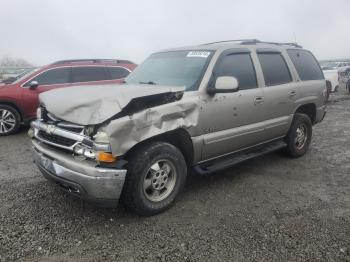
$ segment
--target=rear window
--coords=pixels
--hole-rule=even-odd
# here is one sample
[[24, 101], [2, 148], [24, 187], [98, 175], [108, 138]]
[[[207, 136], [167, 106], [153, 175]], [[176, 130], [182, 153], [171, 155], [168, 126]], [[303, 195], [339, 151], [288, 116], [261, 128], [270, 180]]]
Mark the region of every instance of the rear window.
[[110, 73], [111, 77], [111, 79], [120, 79], [124, 78], [129, 75], [130, 72], [126, 69], [122, 67], [109, 67], [108, 69]]
[[301, 80], [307, 81], [308, 80], [317, 80], [324, 79], [323, 73], [322, 72], [318, 63], [314, 57], [310, 52], [303, 50], [289, 50], [287, 51], [295, 67]]
[[104, 80], [108, 80], [109, 78], [106, 72], [104, 67], [73, 67], [72, 70], [72, 81], [73, 83], [80, 82], [99, 81]]
[[270, 86], [288, 83], [292, 81], [292, 79], [288, 68], [286, 63], [284, 59], [280, 53], [259, 53], [258, 55], [259, 59], [262, 69], [265, 81], [265, 86]]

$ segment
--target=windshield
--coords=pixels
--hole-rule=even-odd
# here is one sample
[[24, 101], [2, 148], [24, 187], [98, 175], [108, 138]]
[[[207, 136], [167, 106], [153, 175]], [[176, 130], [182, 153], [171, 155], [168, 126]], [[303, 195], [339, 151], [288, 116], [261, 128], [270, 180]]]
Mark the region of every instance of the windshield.
[[125, 79], [125, 83], [130, 84], [147, 84], [177, 86], [185, 86], [187, 91], [197, 89], [201, 77], [211, 56], [211, 51], [173, 51], [171, 52], [155, 53], [149, 57], [140, 65]]
[[27, 70], [16, 77], [15, 81], [12, 83], [16, 84], [18, 83], [23, 79], [24, 79], [30, 75], [31, 74], [39, 70], [41, 68], [33, 68], [35, 69], [31, 69]]

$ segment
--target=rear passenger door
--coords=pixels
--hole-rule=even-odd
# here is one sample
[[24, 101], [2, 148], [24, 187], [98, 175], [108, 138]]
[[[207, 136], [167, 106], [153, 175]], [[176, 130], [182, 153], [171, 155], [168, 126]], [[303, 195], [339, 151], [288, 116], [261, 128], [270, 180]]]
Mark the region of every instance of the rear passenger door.
[[209, 85], [213, 85], [217, 77], [224, 76], [232, 76], [236, 77], [239, 83], [239, 91], [232, 93], [217, 93], [214, 95], [209, 95], [204, 99], [199, 121], [203, 135], [202, 160], [206, 160], [251, 146], [263, 141], [264, 137], [264, 123], [261, 99], [262, 99], [262, 90], [258, 86], [255, 68], [250, 53], [249, 49], [239, 50], [234, 49], [225, 51], [218, 60], [213, 71], [213, 75]]
[[287, 133], [291, 122], [295, 99], [297, 94], [296, 84], [293, 80], [292, 76], [286, 61], [283, 55], [280, 51], [272, 49], [258, 49], [257, 54], [263, 75], [264, 81], [264, 85], [262, 89], [263, 93], [263, 106], [265, 122], [265, 140], [269, 140], [283, 136]]

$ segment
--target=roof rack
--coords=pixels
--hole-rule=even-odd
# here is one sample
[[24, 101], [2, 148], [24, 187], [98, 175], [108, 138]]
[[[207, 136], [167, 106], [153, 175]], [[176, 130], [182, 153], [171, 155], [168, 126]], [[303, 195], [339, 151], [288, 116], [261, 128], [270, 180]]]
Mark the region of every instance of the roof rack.
[[57, 64], [74, 63], [88, 62], [93, 63], [109, 63], [126, 64], [134, 64], [134, 63], [128, 60], [110, 59], [72, 59], [68, 60], [62, 60], [54, 62], [53, 64]]
[[220, 43], [233, 42], [238, 42], [253, 41], [260, 41], [256, 39], [238, 39], [234, 40], [227, 40], [212, 42], [206, 43], [201, 45], [208, 45]]
[[238, 40], [228, 40], [213, 42], [204, 44], [202, 45], [207, 45], [219, 43], [234, 42], [239, 42], [239, 44], [244, 45], [262, 44], [270, 44], [282, 46], [283, 45], [287, 45], [299, 48], [302, 48], [302, 46], [296, 43], [287, 43], [269, 42], [261, 41], [257, 39], [242, 39]]

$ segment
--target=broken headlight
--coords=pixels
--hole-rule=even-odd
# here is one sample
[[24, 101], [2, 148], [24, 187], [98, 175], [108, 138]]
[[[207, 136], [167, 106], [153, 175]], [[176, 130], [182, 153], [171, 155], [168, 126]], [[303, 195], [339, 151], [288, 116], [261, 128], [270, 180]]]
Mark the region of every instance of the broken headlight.
[[100, 131], [98, 131], [93, 137], [94, 142], [97, 144], [107, 144], [111, 143], [109, 141], [109, 137], [107, 133]]

